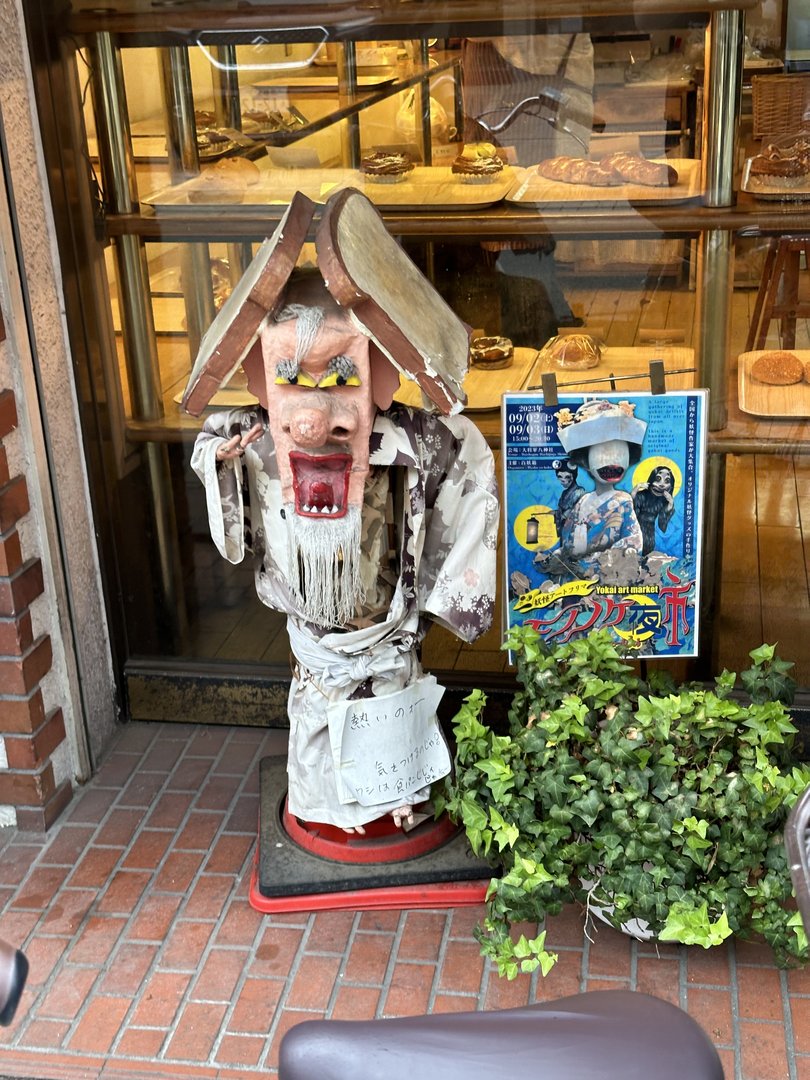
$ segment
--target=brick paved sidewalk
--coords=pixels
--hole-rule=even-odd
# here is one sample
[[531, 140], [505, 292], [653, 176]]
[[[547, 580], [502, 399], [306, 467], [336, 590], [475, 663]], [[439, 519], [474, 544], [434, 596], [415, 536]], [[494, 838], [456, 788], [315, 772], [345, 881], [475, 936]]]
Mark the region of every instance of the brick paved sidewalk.
[[258, 812], [258, 760], [283, 751], [286, 734], [253, 729], [133, 723], [125, 727], [100, 771], [47, 838], [0, 830], [0, 936], [25, 947], [32, 973], [14, 1027], [0, 1029], [0, 1071], [9, 1076], [56, 1080], [197, 1080], [249, 1080], [275, 1072], [279, 1039], [292, 1024], [311, 1017], [355, 1018], [508, 1007], [598, 988], [625, 988], [652, 993], [682, 1006], [700, 1021], [719, 1048], [728, 1080], [810, 1080], [810, 969], [785, 973], [774, 967], [769, 949], [743, 942], [712, 950], [639, 944], [606, 927], [587, 940], [579, 912], [572, 907], [549, 921], [548, 945], [560, 954], [559, 963], [545, 981], [537, 975], [504, 981], [480, 957], [472, 931], [483, 909], [260, 915], [247, 902]]

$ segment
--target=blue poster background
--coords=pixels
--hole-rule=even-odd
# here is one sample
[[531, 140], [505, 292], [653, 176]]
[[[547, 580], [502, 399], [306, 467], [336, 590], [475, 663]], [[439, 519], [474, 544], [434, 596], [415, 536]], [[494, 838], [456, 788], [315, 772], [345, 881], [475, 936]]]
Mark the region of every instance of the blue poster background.
[[[694, 390], [660, 395], [615, 393], [595, 395], [560, 395], [558, 405], [546, 406], [541, 393], [505, 394], [503, 401], [504, 535], [505, 539], [506, 617], [509, 626], [530, 622], [550, 644], [561, 643], [598, 629], [610, 629], [628, 652], [645, 657], [692, 656], [697, 654], [703, 485], [707, 390]], [[630, 404], [635, 417], [646, 423], [640, 460], [629, 468], [614, 490], [631, 495], [617, 497], [639, 523], [646, 515], [642, 495], [654, 470], [663, 466], [675, 480], [668, 512], [652, 521], [647, 509], [645, 551], [615, 545], [589, 560], [572, 559], [557, 530], [564, 510], [560, 472], [566, 470], [567, 455], [559, 438], [559, 414], [596, 400]], [[595, 482], [585, 467], [579, 467], [575, 480], [584, 493], [594, 493]]]

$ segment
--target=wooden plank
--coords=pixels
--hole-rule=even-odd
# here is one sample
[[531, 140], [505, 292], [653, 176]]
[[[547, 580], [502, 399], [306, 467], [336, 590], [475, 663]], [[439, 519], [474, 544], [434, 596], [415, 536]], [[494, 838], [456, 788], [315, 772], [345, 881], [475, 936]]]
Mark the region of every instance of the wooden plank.
[[266, 649], [269, 641], [277, 636], [280, 622], [284, 626], [284, 616], [262, 605], [254, 595], [250, 606], [224, 641], [217, 654], [218, 659], [250, 661], [259, 661]]
[[782, 458], [772, 455], [760, 455], [755, 458], [756, 474], [756, 495], [757, 517], [760, 526], [781, 526], [798, 529], [800, 525], [793, 462], [792, 458]]
[[761, 604], [758, 580], [745, 583], [736, 582], [724, 584], [721, 591], [719, 608], [715, 621], [715, 633], [718, 646], [719, 669], [725, 667], [732, 671], [738, 672], [750, 666], [749, 650], [757, 647], [766, 640], [763, 634]]
[[810, 686], [810, 661], [804, 644], [810, 636], [810, 612], [777, 608], [763, 610], [763, 624], [762, 641], [777, 645], [777, 652], [781, 659], [794, 662], [795, 666], [790, 674], [796, 679], [801, 687]]
[[[506, 670], [508, 663], [508, 657], [506, 652], [488, 650], [466, 646], [461, 649], [455, 665], [455, 671], [466, 671], [475, 673], [498, 672]], [[475, 688], [471, 684], [471, 689]]]
[[734, 456], [727, 458], [726, 471], [726, 490], [724, 512], [722, 568], [721, 574], [723, 583], [738, 583], [759, 582], [759, 557], [758, 552], [756, 482], [754, 458], [749, 456]]
[[684, 334], [683, 345], [688, 346], [693, 345], [695, 313], [695, 292], [685, 287], [671, 291], [670, 304], [666, 327], [681, 330]]
[[764, 617], [766, 612], [777, 613], [781, 611], [786, 615], [792, 611], [799, 611], [807, 608], [808, 586], [801, 532], [798, 528], [759, 524], [760, 558], [760, 585]]
[[432, 624], [423, 642], [422, 658], [425, 669], [433, 671], [440, 670], [453, 670], [455, 666], [461, 647], [461, 643], [457, 637], [448, 630], [436, 624]]

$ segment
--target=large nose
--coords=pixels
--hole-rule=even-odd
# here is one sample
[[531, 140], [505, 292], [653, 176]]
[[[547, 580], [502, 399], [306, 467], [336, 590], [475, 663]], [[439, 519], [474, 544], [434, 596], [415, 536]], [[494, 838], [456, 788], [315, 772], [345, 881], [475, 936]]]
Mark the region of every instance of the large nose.
[[308, 448], [318, 448], [329, 442], [344, 442], [350, 439], [356, 429], [356, 419], [351, 412], [329, 399], [327, 394], [327, 399], [317, 403], [306, 403], [294, 408], [289, 416], [288, 430], [292, 439], [300, 446]]

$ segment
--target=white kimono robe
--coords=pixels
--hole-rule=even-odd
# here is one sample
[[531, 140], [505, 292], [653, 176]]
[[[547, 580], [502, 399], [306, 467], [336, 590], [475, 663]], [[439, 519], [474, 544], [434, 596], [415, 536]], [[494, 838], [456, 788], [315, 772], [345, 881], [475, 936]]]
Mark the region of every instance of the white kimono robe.
[[[297, 663], [289, 694], [288, 808], [301, 819], [349, 827], [363, 824], [401, 805], [421, 801], [427, 790], [370, 806], [338, 797], [326, 710], [329, 703], [390, 694], [407, 686], [422, 675], [417, 648], [433, 619], [467, 642], [475, 639], [490, 627], [495, 597], [498, 506], [492, 454], [478, 429], [465, 416], [441, 417], [397, 405], [376, 417], [370, 445], [370, 474], [363, 511], [363, 572], [367, 600], [357, 629], [325, 629], [304, 621], [288, 584], [285, 514], [273, 443], [269, 433], [248, 446], [241, 460], [217, 463], [215, 450], [224, 440], [249, 429], [261, 415], [260, 410], [236, 410], [209, 416], [195, 444], [191, 465], [205, 485], [212, 538], [221, 554], [235, 564], [251, 549], [256, 561], [256, 590], [263, 603], [288, 615], [288, 628]], [[387, 537], [384, 518], [391, 468], [401, 474], [401, 520], [396, 522], [398, 548], [395, 573], [386, 572]]]

